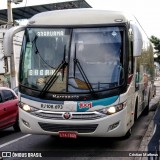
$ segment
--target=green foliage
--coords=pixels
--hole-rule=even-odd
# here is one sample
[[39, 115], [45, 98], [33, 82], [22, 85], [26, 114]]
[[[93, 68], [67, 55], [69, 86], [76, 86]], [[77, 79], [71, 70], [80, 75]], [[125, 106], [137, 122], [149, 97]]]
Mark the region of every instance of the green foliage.
[[152, 35], [150, 39], [151, 42], [153, 43], [155, 51], [153, 52], [159, 57], [155, 58], [155, 62], [156, 61], [160, 63], [160, 39]]
[[154, 49], [158, 51], [159, 53], [160, 51], [160, 39], [152, 35], [150, 39], [150, 40], [153, 44], [154, 45]]

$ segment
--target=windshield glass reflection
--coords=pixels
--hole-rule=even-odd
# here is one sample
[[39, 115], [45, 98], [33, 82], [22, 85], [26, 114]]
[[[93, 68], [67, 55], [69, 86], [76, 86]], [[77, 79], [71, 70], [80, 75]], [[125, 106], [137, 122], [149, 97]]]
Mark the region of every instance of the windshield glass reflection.
[[99, 28], [80, 28], [76, 29], [44, 28], [28, 28], [25, 33], [22, 49], [22, 58], [20, 72], [20, 83], [24, 86], [34, 89], [39, 90], [41, 93], [46, 92], [73, 93], [75, 92], [80, 93], [89, 92], [92, 94], [97, 91], [101, 91], [121, 86], [124, 80], [123, 77], [124, 68], [123, 70], [123, 50], [124, 28], [120, 27], [101, 27]]

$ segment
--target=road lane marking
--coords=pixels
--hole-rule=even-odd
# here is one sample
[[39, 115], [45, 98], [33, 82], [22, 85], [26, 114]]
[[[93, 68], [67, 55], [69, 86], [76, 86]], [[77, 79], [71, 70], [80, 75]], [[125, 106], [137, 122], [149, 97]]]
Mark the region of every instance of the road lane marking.
[[156, 131], [157, 127], [157, 124], [155, 124], [154, 129], [152, 135], [154, 135]]
[[2, 148], [6, 146], [16, 142], [20, 140], [28, 137], [32, 135], [31, 134], [27, 134], [27, 135], [21, 137], [8, 142], [1, 145], [0, 144], [0, 148]]

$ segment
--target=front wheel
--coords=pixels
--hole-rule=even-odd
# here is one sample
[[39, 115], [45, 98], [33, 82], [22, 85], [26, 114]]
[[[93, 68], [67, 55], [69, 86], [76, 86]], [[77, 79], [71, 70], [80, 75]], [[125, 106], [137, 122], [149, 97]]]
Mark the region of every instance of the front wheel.
[[131, 127], [127, 132], [124, 137], [124, 139], [128, 139], [131, 135], [132, 133]]

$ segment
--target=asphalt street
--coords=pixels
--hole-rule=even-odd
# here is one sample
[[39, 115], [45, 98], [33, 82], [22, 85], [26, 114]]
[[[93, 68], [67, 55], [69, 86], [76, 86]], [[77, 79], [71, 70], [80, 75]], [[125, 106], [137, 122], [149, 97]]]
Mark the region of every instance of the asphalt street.
[[[133, 127], [132, 131], [132, 135], [129, 139], [117, 138], [88, 138], [82, 137], [75, 140], [73, 139], [61, 139], [49, 136], [43, 135], [36, 135], [22, 134], [21, 132], [15, 133], [13, 132], [13, 128], [6, 129], [0, 133], [0, 151], [5, 151], [26, 152], [30, 151], [35, 152], [39, 152], [44, 151], [41, 153], [48, 152], [55, 155], [54, 157], [36, 158], [37, 159], [44, 160], [48, 159], [69, 160], [125, 160], [158, 160], [159, 157], [151, 156], [141, 157], [139, 156], [123, 157], [123, 154], [135, 152], [133, 153], [145, 152], [152, 153], [156, 153], [159, 151], [160, 129], [160, 108], [159, 104], [160, 94], [160, 81], [157, 81], [156, 84], [157, 89], [155, 97], [151, 100], [150, 105], [150, 113], [146, 116], [140, 116], [136, 123]], [[20, 159], [28, 160], [28, 158], [9, 158], [3, 160], [22, 160]], [[112, 158], [110, 155], [107, 154], [112, 154]], [[34, 160], [35, 158], [29, 158]], [[115, 155], [117, 152], [118, 156]]]
[[151, 100], [150, 105], [150, 112], [155, 111], [155, 113], [152, 119], [144, 136], [138, 151], [141, 152], [146, 152], [151, 156], [141, 157], [135, 157], [135, 160], [160, 160], [160, 80], [156, 81], [155, 80], [156, 92], [156, 96]]

